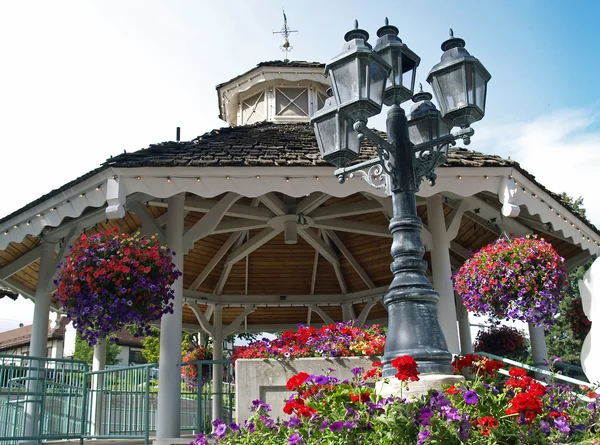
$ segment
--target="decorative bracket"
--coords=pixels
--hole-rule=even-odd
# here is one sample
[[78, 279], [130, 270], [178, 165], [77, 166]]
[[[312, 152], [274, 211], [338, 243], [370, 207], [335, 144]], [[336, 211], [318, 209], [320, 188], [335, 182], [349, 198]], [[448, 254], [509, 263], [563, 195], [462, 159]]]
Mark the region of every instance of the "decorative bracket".
[[105, 212], [107, 218], [111, 220], [123, 218], [125, 215], [126, 194], [123, 186], [116, 177], [107, 179], [106, 196], [107, 206]]
[[[366, 138], [373, 142], [376, 146], [378, 157], [352, 166], [338, 169], [334, 172], [341, 184], [348, 178], [358, 177], [365, 180], [368, 184], [377, 189], [385, 189], [387, 195], [391, 195], [394, 182], [399, 182], [394, 180], [399, 173], [396, 164], [395, 146], [384, 139], [373, 131], [367, 128], [365, 122], [357, 121], [354, 125], [359, 142]], [[463, 139], [466, 144], [470, 143], [470, 139], [474, 134], [474, 130], [468, 127], [423, 143], [412, 146], [413, 158], [413, 166], [415, 181], [415, 188], [417, 192], [423, 178], [427, 178], [431, 186], [435, 185], [436, 178], [435, 169], [447, 161], [447, 147], [456, 145], [456, 139]]]

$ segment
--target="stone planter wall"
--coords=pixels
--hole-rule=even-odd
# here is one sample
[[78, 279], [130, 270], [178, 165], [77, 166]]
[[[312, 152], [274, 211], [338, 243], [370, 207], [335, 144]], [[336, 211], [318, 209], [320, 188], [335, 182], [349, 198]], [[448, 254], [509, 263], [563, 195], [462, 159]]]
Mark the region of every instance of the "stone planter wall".
[[271, 405], [273, 409], [271, 413], [272, 418], [287, 417], [282, 411], [286, 400], [292, 393], [286, 389], [286, 384], [290, 377], [300, 372], [317, 375], [325, 373], [329, 367], [335, 370], [333, 375], [341, 380], [352, 378], [351, 370], [357, 366], [366, 370], [371, 368], [373, 362], [380, 360], [380, 357], [349, 357], [345, 358], [304, 358], [284, 360], [268, 359], [238, 359], [235, 365], [236, 411], [237, 421], [241, 423], [248, 419], [251, 414], [250, 410], [253, 400], [259, 399]]

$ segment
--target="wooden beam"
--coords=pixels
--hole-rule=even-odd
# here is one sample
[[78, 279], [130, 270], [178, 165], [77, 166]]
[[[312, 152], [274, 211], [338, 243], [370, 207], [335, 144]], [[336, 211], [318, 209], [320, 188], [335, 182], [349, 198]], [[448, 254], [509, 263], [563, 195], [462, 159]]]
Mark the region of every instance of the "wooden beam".
[[568, 272], [572, 272], [575, 269], [579, 267], [584, 265], [594, 257], [587, 250], [583, 250], [580, 254], [566, 261], [566, 267]]
[[353, 256], [335, 232], [331, 230], [326, 230], [325, 232], [329, 239], [335, 244], [338, 249], [354, 269], [369, 288], [375, 288], [375, 284]]
[[[335, 258], [339, 261], [335, 264], [332, 263], [337, 280], [340, 287], [342, 294], [347, 294], [348, 290], [339, 260], [337, 254], [335, 254]], [[335, 253], [332, 248], [331, 242], [324, 231], [322, 236], [325, 243], [331, 250], [331, 251]]]
[[242, 234], [241, 232], [231, 234], [227, 240], [210, 260], [209, 262], [198, 276], [191, 285], [189, 289], [196, 290], [218, 264], [221, 260], [229, 251], [235, 242], [239, 239]]
[[310, 215], [315, 221], [331, 219], [332, 218], [339, 218], [370, 213], [378, 212], [383, 210], [383, 208], [379, 202], [374, 200], [369, 201], [365, 201], [350, 203], [333, 204], [329, 206], [316, 209]]
[[330, 317], [321, 309], [316, 305], [311, 305], [310, 308], [313, 312], [317, 313], [326, 324], [333, 324], [334, 320]]
[[211, 234], [231, 233], [232, 232], [252, 230], [257, 229], [261, 229], [269, 226], [265, 221], [239, 219], [237, 220], [229, 220], [220, 222], [214, 229]]
[[302, 213], [306, 215], [310, 214], [314, 210], [327, 201], [331, 197], [327, 194], [323, 193], [312, 193], [311, 195], [305, 198], [297, 204], [296, 209], [296, 213]]
[[[226, 216], [266, 221], [273, 217], [273, 212], [266, 208], [260, 208], [246, 205], [236, 204], [232, 204], [230, 208], [226, 211]], [[219, 201], [206, 199], [195, 197], [186, 198], [184, 208], [186, 211], [190, 211], [202, 213], [206, 213], [213, 209], [217, 205]], [[167, 203], [158, 201], [150, 201], [149, 204], [158, 207], [167, 207]]]
[[0, 280], [4, 280], [8, 279], [8, 278], [36, 261], [40, 258], [42, 249], [41, 246], [39, 246], [19, 257], [1, 269], [0, 270]]
[[[216, 294], [221, 294], [223, 290], [234, 263], [225, 263], [223, 269], [216, 286], [215, 291]], [[233, 250], [238, 249], [244, 242], [249, 236], [250, 231], [246, 230], [242, 234], [235, 243]], [[254, 198], [251, 205], [252, 208], [256, 208], [259, 206], [260, 202], [259, 198]]]
[[456, 242], [451, 240], [450, 245], [450, 250], [454, 252], [460, 256], [461, 258], [466, 259], [470, 257], [469, 251], [465, 248]]
[[367, 196], [376, 201], [382, 206], [381, 210], [385, 216], [389, 219], [393, 216], [393, 210], [392, 201], [391, 197], [385, 197], [377, 195], [374, 195], [363, 193], [363, 196]]
[[17, 281], [11, 278], [6, 278], [8, 279], [0, 280], [0, 284], [11, 289], [16, 292], [20, 294], [20, 295], [33, 301], [35, 301], [35, 291], [28, 288], [23, 285]]
[[223, 329], [223, 337], [227, 337], [229, 335], [234, 333], [248, 315], [257, 309], [253, 306], [247, 306], [243, 312], [236, 317], [228, 326]]
[[148, 237], [156, 234], [160, 245], [166, 245], [166, 238], [165, 233], [158, 221], [149, 214], [144, 204], [140, 202], [133, 202], [128, 205], [129, 210], [134, 212], [140, 220], [141, 222], [140, 232]]
[[312, 227], [330, 230], [341, 231], [379, 237], [391, 238], [392, 236], [387, 226], [340, 219], [330, 219], [326, 220], [315, 221]]
[[316, 250], [329, 262], [333, 265], [339, 265], [339, 259], [336, 254], [331, 247], [326, 244], [316, 233], [309, 228], [299, 230], [298, 233], [304, 240]]
[[285, 206], [283, 202], [273, 193], [268, 193], [257, 198], [268, 208], [276, 215], [285, 215]]
[[[316, 249], [315, 251], [313, 265], [311, 284], [311, 289], [310, 294], [313, 295], [315, 290], [317, 275], [319, 255], [319, 253]], [[321, 229], [319, 229], [317, 233], [318, 233], [318, 236], [321, 236]], [[310, 317], [310, 308], [309, 310], [309, 319]]]
[[210, 335], [214, 335], [214, 327], [210, 323], [208, 319], [204, 316], [198, 308], [195, 302], [193, 301], [184, 300], [184, 302], [192, 311], [196, 317], [201, 327]]
[[458, 203], [458, 207], [455, 207], [445, 220], [446, 234], [446, 240], [450, 241], [456, 238], [461, 225], [462, 218], [465, 212], [470, 207], [468, 201], [462, 200]]
[[372, 300], [371, 302], [367, 303], [361, 312], [358, 318], [358, 326], [363, 326], [366, 322], [366, 320], [369, 314], [372, 309], [378, 302], [378, 300]]
[[234, 264], [272, 239], [284, 230], [282, 229], [278, 229], [266, 228], [251, 238], [245, 243], [234, 250], [227, 258], [225, 264], [227, 265]]
[[221, 221], [227, 211], [241, 196], [233, 192], [229, 192], [207, 213], [193, 226], [184, 233], [183, 242], [185, 253], [192, 249], [195, 242], [211, 234]]

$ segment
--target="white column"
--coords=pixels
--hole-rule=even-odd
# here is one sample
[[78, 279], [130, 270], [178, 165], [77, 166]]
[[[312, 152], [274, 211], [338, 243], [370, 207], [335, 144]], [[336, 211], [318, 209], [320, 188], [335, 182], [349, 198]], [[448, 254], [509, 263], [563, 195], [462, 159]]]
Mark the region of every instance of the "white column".
[[[213, 364], [213, 380], [212, 384], [213, 388], [212, 407], [212, 420], [214, 420], [221, 417], [222, 409], [222, 398], [223, 368], [223, 364]], [[222, 360], [223, 356], [222, 343], [223, 345], [222, 312], [222, 306], [216, 304], [213, 314], [213, 360]]]
[[[35, 298], [32, 330], [29, 353], [30, 357], [47, 357], [48, 328], [50, 308], [50, 282], [54, 272], [54, 257], [55, 244], [42, 241], [41, 246], [41, 254]], [[30, 363], [31, 368], [28, 373], [27, 388], [27, 400], [42, 400], [40, 393], [44, 391], [45, 363], [33, 359]], [[24, 430], [25, 435], [32, 436], [39, 434], [38, 425], [40, 421], [41, 407], [39, 403], [33, 402], [27, 402]]]
[[447, 235], [442, 199], [440, 195], [434, 195], [427, 198], [428, 226], [432, 236], [432, 243], [431, 258], [434, 289], [440, 294], [440, 299], [437, 305], [438, 316], [441, 328], [446, 340], [449, 352], [457, 355], [460, 351], [456, 311], [454, 300], [454, 293], [453, 284], [451, 278], [452, 275], [449, 248], [450, 250], [450, 241]]
[[50, 284], [54, 271], [54, 254], [55, 244], [42, 242], [41, 246], [42, 250], [38, 275], [38, 281], [35, 296], [35, 301], [30, 349], [29, 355], [35, 357], [46, 357], [47, 353], [48, 332], [48, 328], [50, 308], [50, 294], [49, 290]]
[[545, 335], [543, 327], [536, 327], [534, 324], [530, 323], [528, 324], [530, 339], [531, 349], [533, 361], [534, 366], [543, 368], [547, 368], [548, 358], [547, 348], [545, 339]]
[[458, 320], [459, 331], [460, 345], [460, 353], [463, 355], [473, 353], [473, 342], [472, 340], [470, 324], [468, 312], [462, 303], [459, 295], [455, 294], [455, 304]]
[[[157, 441], [180, 437], [181, 371], [182, 314], [183, 278], [179, 277], [172, 286], [175, 297], [173, 303], [174, 314], [166, 314], [161, 318], [158, 403], [156, 418], [157, 429], [156, 434]], [[166, 235], [168, 247], [175, 252], [173, 261], [177, 269], [183, 273], [183, 262], [184, 194], [179, 194], [168, 199], [168, 209]]]
[[[91, 422], [91, 432], [95, 435], [101, 435], [103, 431], [102, 427], [105, 407], [104, 404], [102, 388], [103, 388], [104, 378], [104, 374], [93, 374], [92, 381], [92, 405], [93, 409], [90, 416]], [[93, 354], [92, 371], [100, 371], [105, 370], [107, 345], [106, 339], [99, 339], [93, 349]]]

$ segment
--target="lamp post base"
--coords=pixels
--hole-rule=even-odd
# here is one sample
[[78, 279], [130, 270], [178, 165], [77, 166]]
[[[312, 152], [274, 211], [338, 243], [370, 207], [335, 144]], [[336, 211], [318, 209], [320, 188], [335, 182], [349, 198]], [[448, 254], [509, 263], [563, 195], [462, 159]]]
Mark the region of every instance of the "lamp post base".
[[386, 378], [377, 382], [375, 386], [377, 394], [383, 397], [402, 397], [408, 400], [412, 398], [418, 398], [426, 393], [430, 390], [440, 390], [442, 385], [452, 385], [457, 384], [465, 380], [464, 376], [456, 375], [434, 374], [420, 374], [418, 382], [409, 382], [408, 389], [404, 387], [405, 382], [399, 380], [395, 377]]

